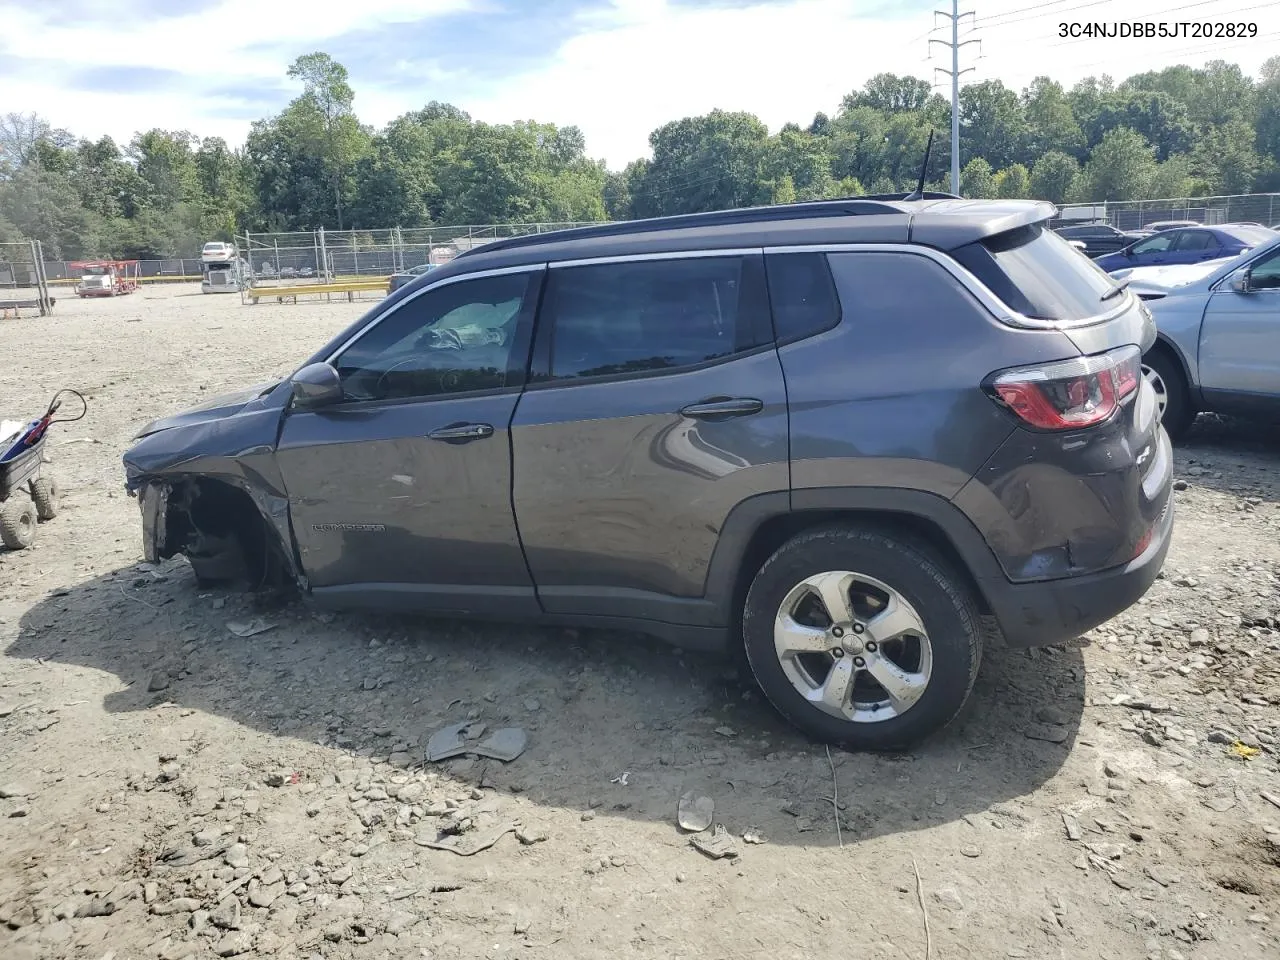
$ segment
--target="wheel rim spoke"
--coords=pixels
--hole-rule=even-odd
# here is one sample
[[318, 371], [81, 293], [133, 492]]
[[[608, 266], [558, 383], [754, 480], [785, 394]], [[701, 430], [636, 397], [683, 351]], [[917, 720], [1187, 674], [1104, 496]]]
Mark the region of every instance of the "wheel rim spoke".
[[830, 671], [822, 684], [808, 693], [808, 699], [825, 712], [838, 716], [848, 716], [850, 707], [851, 694], [855, 671], [851, 658], [845, 657], [833, 661]]
[[865, 670], [883, 689], [887, 695], [889, 704], [893, 709], [896, 715], [904, 712], [916, 703], [923, 694], [928, 684], [928, 676], [924, 673], [915, 673], [906, 671], [887, 658], [878, 654], [867, 655]]
[[791, 657], [805, 653], [826, 653], [832, 648], [833, 642], [826, 629], [801, 624], [784, 611], [777, 619], [774, 633], [776, 650], [780, 656]]
[[866, 628], [869, 638], [881, 644], [908, 634], [921, 637], [925, 633], [923, 625], [914, 611], [895, 597], [887, 608], [866, 623]]
[[845, 572], [834, 572], [824, 574], [809, 581], [815, 589], [824, 608], [833, 623], [849, 623], [853, 618], [853, 611], [849, 593], [855, 579], [852, 574]]

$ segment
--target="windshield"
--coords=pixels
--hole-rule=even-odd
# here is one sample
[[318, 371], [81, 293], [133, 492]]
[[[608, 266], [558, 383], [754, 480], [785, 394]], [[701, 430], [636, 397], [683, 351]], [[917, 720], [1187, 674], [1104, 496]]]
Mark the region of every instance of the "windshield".
[[1115, 282], [1092, 261], [1083, 256], [1064, 239], [1040, 223], [997, 235], [955, 251], [955, 258], [969, 269], [1005, 303], [1025, 316], [1049, 320], [1080, 320], [1100, 315], [1116, 304], [1101, 299], [1115, 288]]

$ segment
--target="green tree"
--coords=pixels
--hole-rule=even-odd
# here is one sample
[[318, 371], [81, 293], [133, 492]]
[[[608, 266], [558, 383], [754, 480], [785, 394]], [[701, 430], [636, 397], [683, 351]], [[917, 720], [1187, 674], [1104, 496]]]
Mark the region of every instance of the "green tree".
[[841, 110], [849, 110], [859, 107], [865, 107], [887, 114], [919, 111], [924, 109], [933, 95], [931, 86], [927, 81], [911, 76], [901, 76], [891, 73], [880, 73], [869, 79], [860, 90], [845, 96]]
[[1177, 198], [1192, 195], [1194, 188], [1191, 159], [1185, 155], [1175, 155], [1160, 163], [1153, 177], [1148, 190], [1148, 199]]
[[1147, 197], [1157, 170], [1154, 149], [1136, 132], [1124, 127], [1107, 131], [1102, 141], [1093, 151], [1082, 172], [1081, 186], [1087, 195], [1085, 199], [1095, 201], [1113, 201]]
[[1252, 126], [1240, 120], [1234, 120], [1208, 130], [1200, 137], [1193, 155], [1193, 168], [1207, 183], [1210, 190], [1216, 194], [1237, 194], [1249, 191], [1262, 164], [1254, 148], [1256, 133]]
[[1004, 199], [1027, 199], [1030, 195], [1030, 178], [1027, 168], [1019, 163], [998, 172], [994, 178], [996, 197]]
[[1059, 151], [1078, 159], [1085, 154], [1085, 138], [1061, 84], [1044, 76], [1035, 78], [1022, 95], [1022, 105], [1028, 128], [1027, 154], [1038, 158], [1051, 150]]
[[1032, 169], [1029, 184], [1030, 196], [1036, 199], [1047, 200], [1056, 204], [1066, 203], [1072, 195], [1075, 182], [1080, 172], [1080, 167], [1075, 158], [1059, 151], [1051, 150], [1042, 155], [1035, 163]]
[[298, 129], [307, 140], [307, 147], [321, 158], [325, 176], [329, 184], [338, 229], [343, 229], [344, 198], [353, 190], [347, 180], [355, 164], [367, 146], [368, 137], [353, 113], [354, 92], [349, 83], [347, 69], [322, 51], [299, 56], [288, 69], [288, 78], [302, 81], [304, 92], [289, 107], [300, 114]]
[[974, 157], [962, 168], [960, 181], [961, 195], [971, 199], [981, 199], [994, 198], [996, 194], [996, 183], [990, 163], [982, 157]]
[[769, 138], [766, 127], [754, 115], [716, 110], [705, 116], [687, 118], [664, 125], [649, 135], [653, 156], [639, 184], [632, 188], [633, 208], [638, 216], [653, 216], [748, 206], [758, 195], [763, 163]]
[[964, 156], [985, 158], [994, 168], [1002, 168], [1024, 159], [1031, 134], [1018, 95], [1004, 86], [999, 80], [990, 80], [964, 87], [960, 92], [961, 152]]

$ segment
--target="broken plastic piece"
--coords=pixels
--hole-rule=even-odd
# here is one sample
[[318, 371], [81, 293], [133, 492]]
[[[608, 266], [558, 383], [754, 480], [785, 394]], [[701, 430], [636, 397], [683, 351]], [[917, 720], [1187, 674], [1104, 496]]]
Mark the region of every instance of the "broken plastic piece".
[[231, 621], [227, 623], [228, 630], [237, 637], [248, 638], [272, 630], [275, 625], [267, 622], [261, 618], [255, 618], [246, 622]]
[[759, 827], [749, 827], [744, 831], [743, 838], [744, 842], [748, 844], [763, 844], [768, 841]]
[[528, 741], [527, 733], [520, 727], [510, 727], [497, 730], [470, 750], [478, 755], [506, 762], [514, 760], [526, 749]]
[[432, 762], [451, 758], [465, 753], [467, 748], [463, 732], [470, 726], [470, 722], [463, 722], [436, 731], [429, 739], [426, 749], [426, 760]]
[[680, 797], [678, 805], [678, 824], [683, 830], [696, 833], [704, 831], [711, 826], [714, 815], [714, 802], [710, 797], [702, 796], [696, 796], [690, 791]]
[[698, 850], [712, 859], [734, 858], [738, 856], [738, 851], [732, 835], [723, 825], [717, 823], [709, 836], [701, 834], [691, 837], [690, 842]]

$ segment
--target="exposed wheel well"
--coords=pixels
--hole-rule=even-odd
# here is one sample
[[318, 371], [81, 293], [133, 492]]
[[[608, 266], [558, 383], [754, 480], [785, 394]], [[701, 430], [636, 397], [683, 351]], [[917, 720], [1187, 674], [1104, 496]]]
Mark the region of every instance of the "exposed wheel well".
[[765, 520], [755, 531], [743, 555], [736, 578], [732, 608], [736, 617], [740, 616], [750, 584], [765, 562], [783, 543], [801, 532], [817, 527], [841, 523], [852, 524], [924, 545], [935, 551], [970, 589], [981, 614], [989, 616], [992, 612], [987, 601], [957, 549], [941, 527], [932, 521], [914, 514], [873, 510], [805, 510], [778, 515]]
[[275, 586], [287, 581], [281, 543], [248, 494], [234, 485], [217, 479], [202, 477], [179, 481], [170, 497], [166, 519], [166, 539], [172, 552], [186, 554], [199, 578], [206, 580], [244, 580], [252, 587]]

